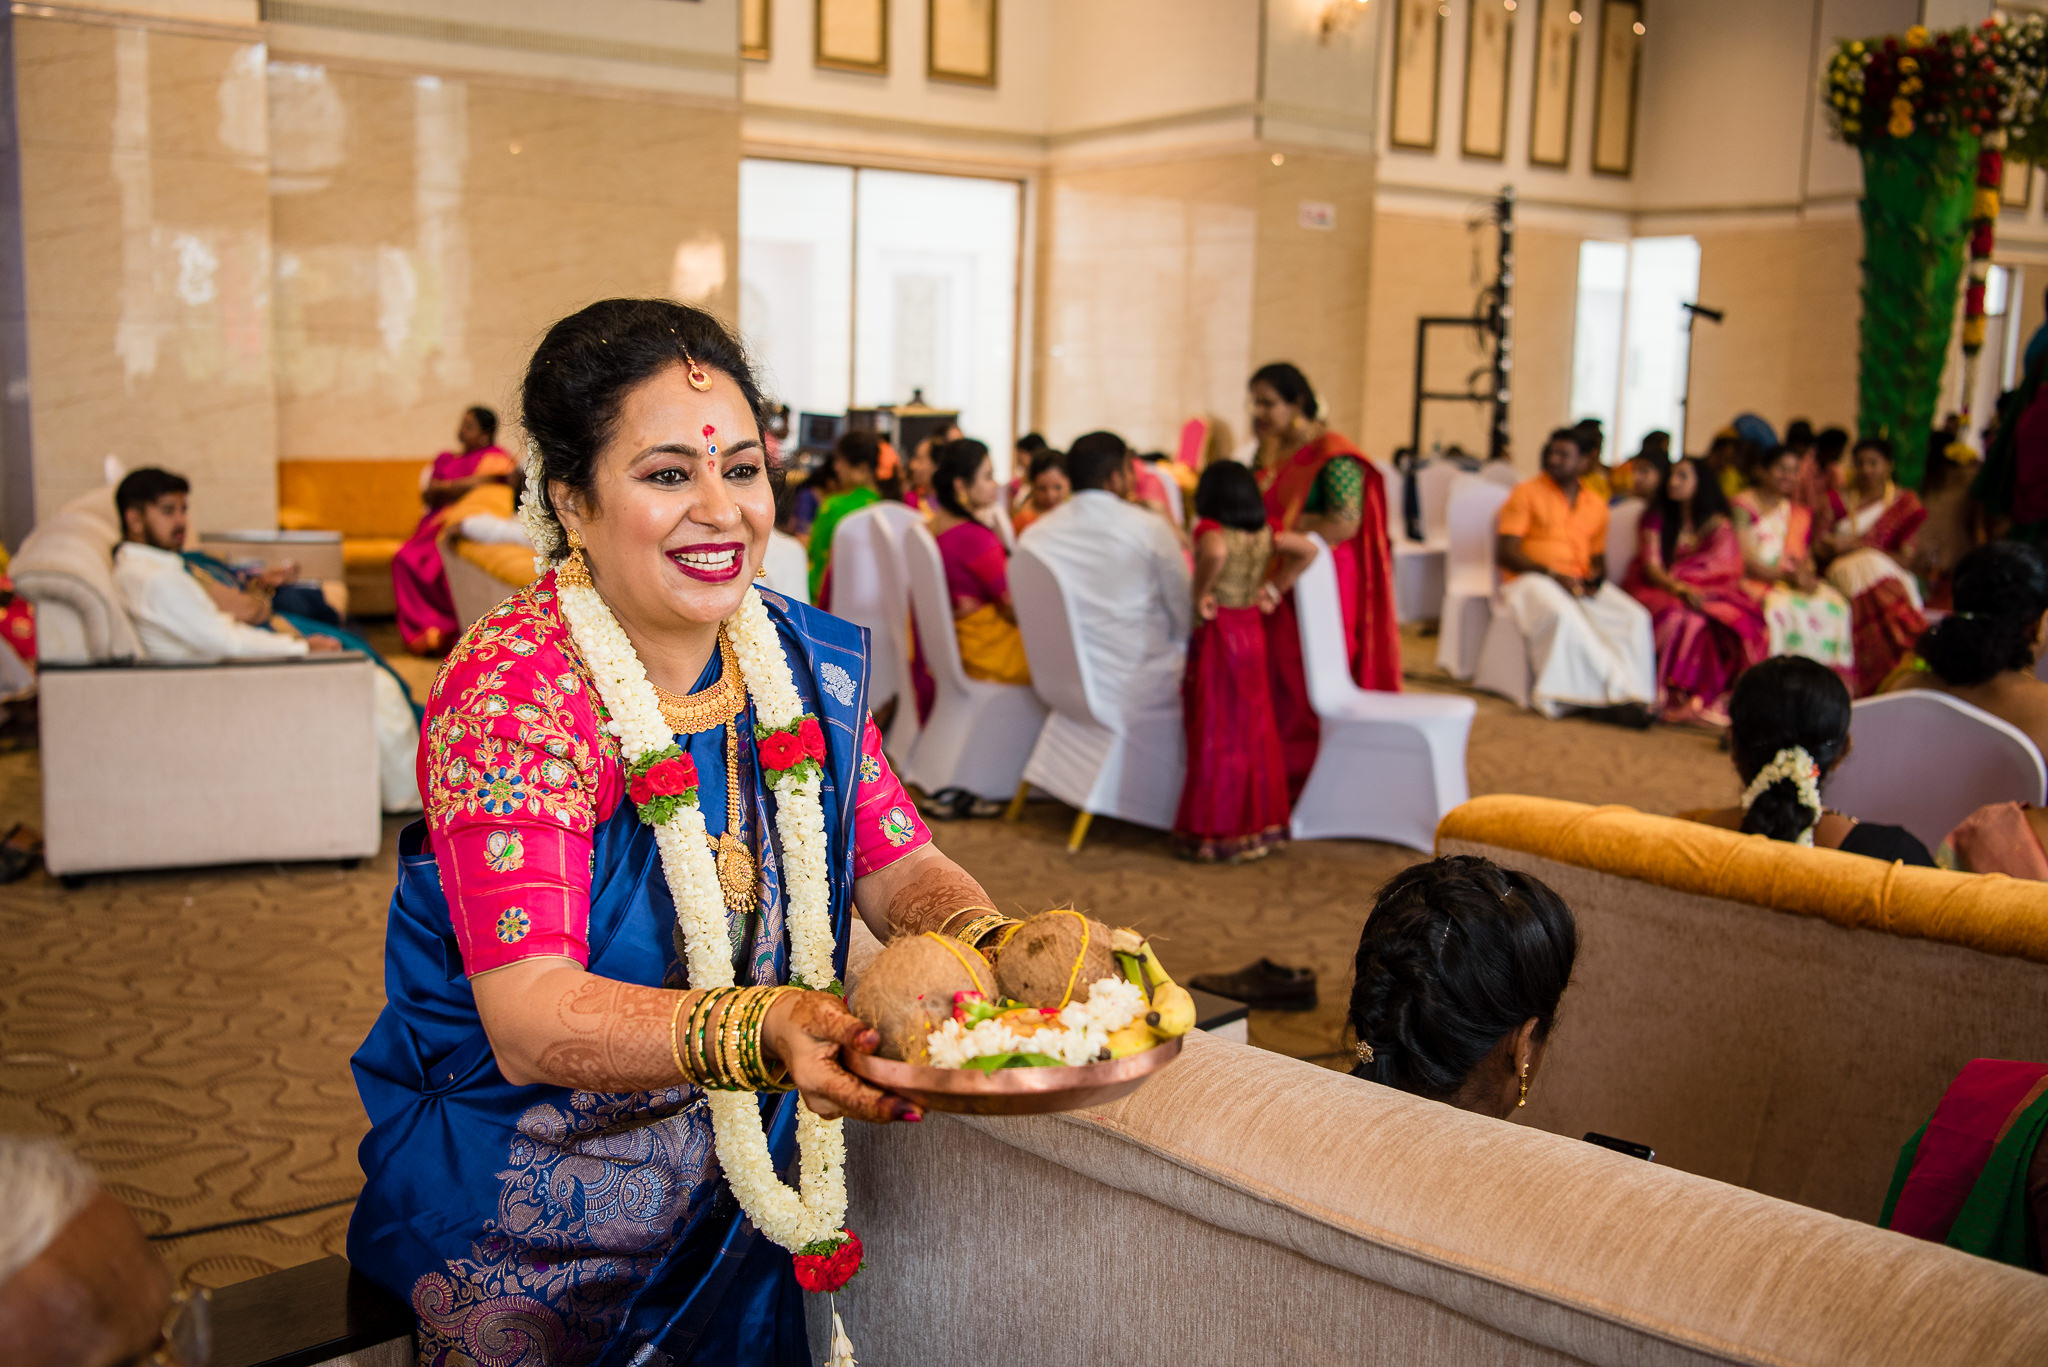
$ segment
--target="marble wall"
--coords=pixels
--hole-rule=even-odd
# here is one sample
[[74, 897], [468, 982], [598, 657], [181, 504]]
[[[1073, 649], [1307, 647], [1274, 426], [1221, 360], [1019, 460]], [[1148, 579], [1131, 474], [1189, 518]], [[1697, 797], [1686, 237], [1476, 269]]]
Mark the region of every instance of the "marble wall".
[[663, 295], [698, 303], [727, 318], [736, 314], [739, 133], [737, 109], [644, 94], [621, 98], [475, 75], [433, 75], [295, 58], [282, 51], [270, 63], [271, 199], [276, 265], [278, 455], [283, 458], [425, 456], [449, 439], [464, 406], [480, 402], [512, 415], [525, 359], [550, 323], [592, 300], [613, 295]]
[[177, 469], [194, 480], [196, 513], [203, 526], [274, 526], [277, 415], [271, 365], [268, 144], [263, 47], [255, 30], [172, 30], [16, 16], [13, 25], [23, 224], [23, 265], [35, 506], [46, 511], [102, 484], [104, 457]]
[[[1301, 366], [1322, 393], [1340, 430], [1353, 431], [1360, 416], [1372, 199], [1371, 161], [1367, 158], [1300, 154], [1245, 150], [1133, 164], [1051, 171], [1041, 197], [1038, 385], [1033, 408], [1048, 439], [1061, 445], [1090, 428], [1113, 427], [1141, 448], [1173, 450], [1180, 426], [1193, 415], [1221, 421], [1236, 440], [1246, 434], [1244, 385], [1254, 367], [1284, 358]], [[1304, 203], [1333, 211], [1303, 227]]]

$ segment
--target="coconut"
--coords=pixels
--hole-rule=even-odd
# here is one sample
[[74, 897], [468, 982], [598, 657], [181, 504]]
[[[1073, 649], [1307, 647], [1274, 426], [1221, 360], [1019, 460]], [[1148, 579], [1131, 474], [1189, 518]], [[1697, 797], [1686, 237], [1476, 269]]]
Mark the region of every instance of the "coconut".
[[997, 985], [1005, 997], [1026, 1005], [1057, 1008], [1071, 1001], [1086, 1001], [1093, 983], [1117, 972], [1111, 950], [1111, 932], [1105, 925], [1071, 910], [1052, 910], [1028, 919], [1008, 938], [997, 960]]
[[995, 971], [974, 947], [933, 932], [894, 940], [870, 963], [857, 982], [848, 1003], [851, 1012], [876, 1029], [882, 1038], [879, 1053], [886, 1058], [922, 1065], [929, 1061], [928, 1038], [930, 1031], [952, 1016], [955, 993], [976, 992], [995, 1000]]

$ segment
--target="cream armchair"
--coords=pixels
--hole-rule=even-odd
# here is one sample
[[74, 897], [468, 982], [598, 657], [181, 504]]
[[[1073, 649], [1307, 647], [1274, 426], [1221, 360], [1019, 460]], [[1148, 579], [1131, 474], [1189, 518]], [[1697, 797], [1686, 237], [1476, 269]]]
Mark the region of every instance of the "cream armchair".
[[147, 661], [112, 580], [112, 551], [119, 538], [110, 488], [77, 499], [37, 525], [14, 560], [14, 584], [37, 608], [45, 867], [65, 878], [114, 870], [374, 856], [382, 840], [371, 660], [353, 653], [268, 662], [154, 663]]

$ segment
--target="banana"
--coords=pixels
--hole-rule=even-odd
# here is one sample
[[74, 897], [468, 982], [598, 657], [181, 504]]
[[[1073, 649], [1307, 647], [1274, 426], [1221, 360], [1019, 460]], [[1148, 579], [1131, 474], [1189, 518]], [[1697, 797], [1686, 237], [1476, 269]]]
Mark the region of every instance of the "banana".
[[1110, 1059], [1119, 1059], [1148, 1050], [1159, 1044], [1159, 1037], [1141, 1017], [1109, 1035], [1106, 1043]]
[[1111, 948], [1114, 958], [1127, 979], [1146, 993], [1151, 1009], [1142, 1020], [1162, 1039], [1187, 1034], [1195, 1025], [1195, 1008], [1191, 994], [1172, 981], [1147, 940], [1130, 928], [1120, 928], [1112, 932]]

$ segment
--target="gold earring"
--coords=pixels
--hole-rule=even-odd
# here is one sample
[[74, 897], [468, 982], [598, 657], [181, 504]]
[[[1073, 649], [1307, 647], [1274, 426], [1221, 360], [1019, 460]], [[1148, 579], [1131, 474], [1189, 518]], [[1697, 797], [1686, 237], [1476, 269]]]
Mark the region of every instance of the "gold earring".
[[1525, 1064], [1520, 1073], [1517, 1107], [1526, 1107], [1529, 1092], [1528, 1071]]
[[566, 533], [566, 541], [570, 552], [558, 565], [556, 571], [557, 585], [562, 587], [589, 588], [591, 584], [587, 563], [583, 554], [583, 539], [575, 529], [569, 529]]
[[768, 572], [765, 563], [757, 568], [753, 577], [757, 580], [766, 580], [768, 577]]

